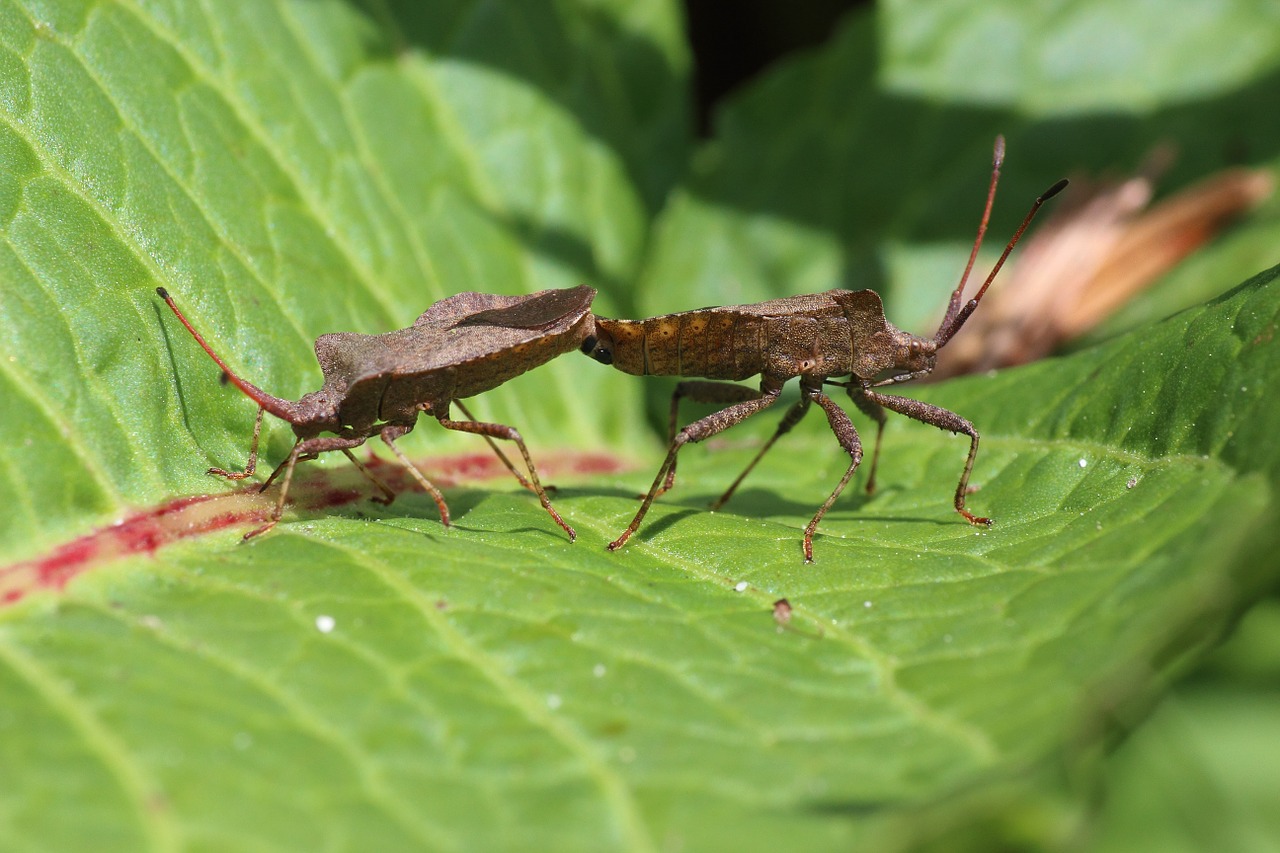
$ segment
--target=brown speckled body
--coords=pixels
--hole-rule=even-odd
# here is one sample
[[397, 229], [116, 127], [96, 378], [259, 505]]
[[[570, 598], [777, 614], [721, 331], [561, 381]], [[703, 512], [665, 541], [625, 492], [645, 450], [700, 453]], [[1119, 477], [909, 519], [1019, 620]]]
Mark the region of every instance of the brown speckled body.
[[[986, 527], [991, 521], [967, 511], [968, 482], [978, 447], [979, 433], [966, 419], [937, 406], [882, 392], [879, 387], [919, 378], [934, 370], [937, 352], [965, 322], [1041, 204], [1067, 184], [1061, 180], [1038, 198], [977, 294], [965, 303], [963, 292], [988, 223], [1004, 152], [1003, 138], [997, 138], [986, 205], [967, 267], [950, 299], [938, 331], [928, 338], [905, 333], [887, 322], [881, 300], [874, 291], [835, 290], [744, 305], [707, 308], [638, 320], [595, 319], [594, 329], [583, 341], [582, 352], [629, 374], [702, 377], [677, 384], [669, 414], [668, 453], [632, 522], [608, 548], [620, 549], [636, 531], [654, 500], [674, 485], [677, 455], [683, 445], [705, 440], [775, 404], [787, 380], [799, 377], [800, 397], [746, 469], [711, 507], [720, 507], [773, 444], [801, 420], [812, 404], [822, 409], [833, 432], [850, 461], [840, 481], [806, 527], [802, 544], [805, 561], [812, 561], [812, 539], [821, 519], [843, 490], [863, 456], [861, 440], [847, 414], [824, 392], [824, 385], [844, 387], [855, 406], [877, 423], [877, 438], [867, 482], [868, 492], [874, 489], [876, 462], [888, 410], [970, 438], [970, 450], [955, 493], [954, 507], [968, 522]], [[722, 407], [678, 430], [678, 409], [681, 398]], [[760, 389], [705, 380], [741, 380], [760, 375]]]
[[420, 412], [447, 415], [451, 401], [478, 395], [580, 346], [590, 327], [590, 305], [596, 291], [588, 286], [544, 291], [532, 295], [510, 296], [465, 292], [435, 303], [408, 328], [382, 334], [334, 333], [319, 336], [314, 348], [325, 378], [321, 390], [304, 397], [297, 404], [309, 409], [313, 415], [294, 427], [311, 435], [345, 428], [368, 433], [378, 423], [412, 424]]
[[[334, 450], [342, 452], [381, 490], [385, 503], [395, 494], [350, 453], [377, 434], [437, 503], [443, 524], [449, 525], [449, 512], [440, 491], [396, 448], [395, 440], [412, 430], [421, 412], [434, 416], [444, 428], [482, 435], [516, 478], [537, 494], [544, 508], [573, 540], [574, 532], [550, 505], [521, 436], [510, 426], [475, 421], [460, 400], [486, 391], [581, 345], [593, 326], [590, 306], [596, 291], [588, 285], [515, 296], [465, 292], [435, 303], [408, 328], [382, 334], [335, 333], [319, 336], [314, 349], [325, 379], [321, 388], [295, 402], [276, 397], [237, 376], [192, 327], [163, 288], [156, 290], [232, 383], [260, 405], [248, 462], [243, 473], [210, 468], [210, 473], [237, 480], [253, 474], [263, 411], [268, 411], [290, 423], [297, 438], [289, 457], [274, 470], [263, 490], [283, 471], [281, 492], [271, 520], [244, 538], [267, 531], [280, 520], [295, 463]], [[530, 474], [527, 481], [492, 441], [496, 438], [515, 442]], [[449, 415], [454, 401], [469, 420], [455, 421]]]
[[887, 322], [880, 297], [873, 291], [831, 290], [823, 293], [788, 297], [755, 304], [707, 308], [638, 320], [595, 319], [596, 346], [608, 349], [613, 367], [634, 375], [698, 376], [709, 379], [738, 381], [759, 375], [783, 381], [794, 376], [837, 377], [852, 375], [869, 380], [890, 369], [920, 370], [932, 367], [930, 341], [901, 331]]

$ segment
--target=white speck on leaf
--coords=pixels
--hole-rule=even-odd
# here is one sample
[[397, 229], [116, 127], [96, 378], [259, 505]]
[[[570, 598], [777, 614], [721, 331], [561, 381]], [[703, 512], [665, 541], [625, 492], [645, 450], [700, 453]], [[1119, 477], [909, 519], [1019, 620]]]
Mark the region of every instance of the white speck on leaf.
[[743, 592], [748, 589], [749, 585], [745, 580], [736, 584], [734, 588], [736, 592]]
[[603, 678], [607, 671], [606, 666], [602, 663], [596, 663], [592, 671], [595, 678]]
[[548, 708], [553, 711], [558, 709], [562, 706], [563, 702], [562, 698], [557, 694], [548, 694], [546, 698], [546, 703]]
[[1078, 463], [1080, 468], [1086, 468], [1088, 463], [1085, 458], [1081, 458]]
[[322, 633], [327, 634], [333, 631], [336, 626], [336, 621], [334, 617], [327, 615], [318, 615], [315, 620], [316, 628]]
[[869, 600], [865, 601], [864, 602], [864, 608], [870, 609], [874, 604]]

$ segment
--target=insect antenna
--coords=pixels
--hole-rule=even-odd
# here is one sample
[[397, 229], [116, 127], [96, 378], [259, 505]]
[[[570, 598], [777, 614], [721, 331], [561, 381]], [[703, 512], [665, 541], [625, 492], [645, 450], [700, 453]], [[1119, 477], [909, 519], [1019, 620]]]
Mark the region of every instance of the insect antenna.
[[273, 396], [238, 376], [213, 350], [177, 307], [173, 299], [164, 287], [157, 287], [156, 291], [198, 343], [222, 370], [225, 377], [264, 410], [284, 420], [295, 423], [300, 420], [296, 403]]
[[987, 229], [1005, 151], [1004, 138], [998, 135], [995, 143], [992, 174], [984, 211], [968, 261], [959, 283], [950, 298], [947, 311], [933, 339], [939, 349], [944, 346], [963, 325], [974, 310], [1043, 203], [1058, 193], [1068, 185], [1066, 178], [1058, 181], [1035, 200], [1026, 216], [1008, 243], [978, 292], [966, 303], [962, 303], [963, 293]]

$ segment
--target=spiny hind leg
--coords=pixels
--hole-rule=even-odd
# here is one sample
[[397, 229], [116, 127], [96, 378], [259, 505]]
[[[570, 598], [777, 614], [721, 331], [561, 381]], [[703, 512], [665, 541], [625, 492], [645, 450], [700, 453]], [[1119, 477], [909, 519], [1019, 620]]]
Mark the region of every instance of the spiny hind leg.
[[806, 414], [810, 406], [810, 400], [808, 396], [802, 396], [783, 418], [775, 432], [765, 443], [746, 467], [720, 497], [711, 504], [710, 509], [715, 512], [720, 509], [732, 496], [742, 482], [778, 440], [782, 436], [789, 432]]
[[[759, 399], [762, 395], [761, 391], [750, 387], [728, 383], [702, 380], [689, 380], [678, 383], [672, 395], [669, 417], [667, 442], [669, 448], [675, 439], [678, 428], [678, 412], [680, 400], [686, 398], [696, 403], [711, 404], [731, 404]], [[652, 498], [659, 498], [673, 487], [676, 474], [676, 464], [673, 458], [662, 485]], [[727, 498], [727, 494], [712, 506], [713, 511]]]
[[[668, 453], [640, 507], [632, 521], [620, 536], [607, 546], [609, 551], [620, 549], [636, 531], [660, 490], [670, 470], [674, 467], [678, 452], [687, 443], [704, 441], [774, 404], [780, 395], [782, 383], [765, 380], [759, 392], [752, 392], [756, 398], [744, 400], [698, 420], [680, 430], [671, 442]], [[752, 391], [742, 386], [722, 386], [739, 388], [743, 391]], [[688, 383], [708, 386], [714, 383]]]
[[539, 480], [535, 465], [522, 438], [517, 430], [512, 427], [500, 424], [474, 421], [453, 421], [445, 415], [438, 415], [437, 419], [441, 425], [447, 429], [481, 435], [485, 437], [495, 449], [492, 439], [496, 438], [514, 442], [519, 450], [530, 474], [528, 483], [517, 473], [509, 461], [499, 453], [520, 482], [534, 491], [543, 507], [557, 524], [567, 533], [571, 542], [576, 539], [576, 532], [562, 518], [553, 506]]
[[[485, 441], [505, 466], [524, 488], [537, 493], [538, 489], [521, 473], [497, 443], [491, 435], [482, 435]], [[467, 419], [473, 422], [479, 422], [477, 418], [470, 412], [461, 400], [454, 400], [450, 403], [457, 406]], [[555, 485], [545, 484], [542, 488], [549, 493], [556, 490]]]

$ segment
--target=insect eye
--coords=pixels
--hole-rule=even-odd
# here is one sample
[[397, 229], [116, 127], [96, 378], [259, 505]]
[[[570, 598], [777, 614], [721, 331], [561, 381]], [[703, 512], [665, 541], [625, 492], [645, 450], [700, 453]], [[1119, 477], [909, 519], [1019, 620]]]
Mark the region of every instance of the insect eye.
[[583, 342], [579, 350], [602, 364], [609, 365], [613, 363], [613, 354], [611, 349], [605, 344], [601, 342], [594, 336], [588, 336]]

